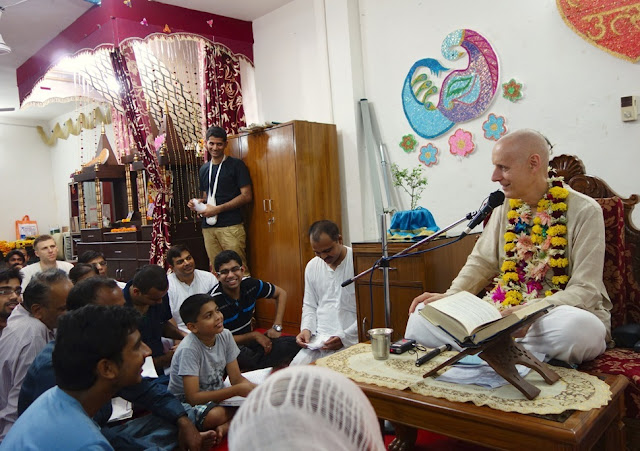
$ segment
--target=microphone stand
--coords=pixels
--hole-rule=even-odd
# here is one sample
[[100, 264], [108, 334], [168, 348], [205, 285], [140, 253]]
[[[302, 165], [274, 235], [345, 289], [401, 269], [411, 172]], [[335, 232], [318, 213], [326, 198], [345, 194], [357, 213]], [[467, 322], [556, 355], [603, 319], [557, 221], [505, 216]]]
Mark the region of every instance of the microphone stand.
[[382, 239], [382, 258], [371, 267], [355, 276], [343, 282], [340, 286], [345, 287], [371, 272], [379, 267], [383, 269], [384, 303], [385, 309], [385, 327], [389, 327], [391, 323], [391, 310], [390, 293], [389, 274], [390, 260], [400, 257], [418, 247], [433, 240], [437, 237], [467, 220], [471, 220], [476, 214], [476, 212], [471, 212], [435, 233], [428, 236], [390, 257], [388, 255], [386, 229], [386, 220], [384, 214], [381, 215]]

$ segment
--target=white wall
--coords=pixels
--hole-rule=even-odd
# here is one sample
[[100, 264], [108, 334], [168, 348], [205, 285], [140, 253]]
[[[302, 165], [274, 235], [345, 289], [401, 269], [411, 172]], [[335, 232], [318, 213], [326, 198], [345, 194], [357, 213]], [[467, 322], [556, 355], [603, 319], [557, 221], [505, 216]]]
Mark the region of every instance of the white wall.
[[[420, 204], [430, 209], [439, 225], [445, 226], [477, 207], [488, 193], [498, 188], [490, 179], [490, 154], [493, 144], [482, 136], [482, 124], [490, 111], [506, 117], [508, 129], [533, 128], [545, 133], [554, 145], [554, 154], [568, 153], [580, 156], [590, 174], [600, 176], [624, 197], [640, 191], [636, 174], [640, 161], [640, 122], [621, 123], [619, 105], [621, 96], [640, 95], [639, 66], [614, 57], [581, 40], [561, 19], [554, 0], [462, 0], [436, 3], [420, 0], [348, 0], [297, 0], [254, 22], [256, 81], [261, 120], [326, 120], [333, 115], [341, 137], [343, 165], [349, 161], [349, 171], [341, 170], [343, 191], [351, 196], [359, 194], [361, 204], [371, 204], [371, 190], [362, 186], [352, 163], [361, 162], [360, 123], [357, 115], [343, 113], [348, 102], [356, 102], [359, 88], [374, 108], [383, 140], [388, 146], [391, 160], [403, 167], [418, 166], [418, 151], [408, 155], [397, 146], [404, 134], [413, 133], [403, 113], [401, 102], [402, 83], [411, 65], [418, 59], [432, 57], [460, 69], [466, 65], [466, 57], [451, 65], [440, 54], [441, 42], [448, 33], [460, 28], [469, 28], [486, 36], [500, 58], [501, 84], [514, 77], [525, 85], [525, 99], [513, 104], [498, 94], [486, 114], [477, 119], [455, 126], [449, 133], [430, 141], [418, 137], [419, 146], [432, 142], [440, 149], [439, 165], [425, 169], [429, 183]], [[343, 195], [344, 225], [352, 241], [376, 238], [375, 219], [370, 209], [355, 208], [352, 196], [346, 203]], [[447, 139], [458, 126], [473, 133], [477, 149], [468, 157], [460, 160], [449, 153]], [[355, 70], [346, 97], [334, 94], [345, 88], [344, 74], [336, 71], [335, 61], [344, 61], [345, 51], [351, 59], [351, 68], [361, 63], [362, 83]], [[346, 7], [342, 3], [357, 4], [358, 15], [348, 20], [348, 33], [344, 31]], [[324, 19], [319, 15], [324, 13], [327, 30], [343, 30], [338, 33], [325, 34], [318, 25]], [[326, 47], [329, 53], [328, 86], [324, 55], [317, 49]], [[354, 30], [361, 34], [361, 51], [354, 50]], [[633, 216], [640, 226], [640, 207]]]
[[52, 168], [52, 162], [49, 148], [44, 145], [33, 125], [5, 125], [0, 118], [0, 162], [1, 174], [0, 193], [0, 202], [2, 213], [0, 217], [0, 240], [15, 241], [15, 221], [27, 215], [33, 220], [37, 221], [40, 233], [48, 233], [50, 226], [57, 225], [57, 207], [59, 199], [54, 191], [54, 178]]

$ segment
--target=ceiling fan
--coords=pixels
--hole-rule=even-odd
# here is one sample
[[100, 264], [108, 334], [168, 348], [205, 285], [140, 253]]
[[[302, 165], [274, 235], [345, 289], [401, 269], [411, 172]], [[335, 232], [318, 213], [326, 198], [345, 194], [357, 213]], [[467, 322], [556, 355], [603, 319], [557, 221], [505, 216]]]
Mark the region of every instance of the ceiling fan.
[[[7, 54], [11, 52], [11, 48], [4, 40], [0, 33], [0, 56]], [[11, 6], [15, 6], [27, 0], [23, 0], [15, 3], [11, 5], [5, 6], [0, 6], [0, 20], [3, 13], [7, 7]], [[0, 112], [8, 112], [15, 111], [15, 107], [3, 107], [5, 108], [0, 108]]]

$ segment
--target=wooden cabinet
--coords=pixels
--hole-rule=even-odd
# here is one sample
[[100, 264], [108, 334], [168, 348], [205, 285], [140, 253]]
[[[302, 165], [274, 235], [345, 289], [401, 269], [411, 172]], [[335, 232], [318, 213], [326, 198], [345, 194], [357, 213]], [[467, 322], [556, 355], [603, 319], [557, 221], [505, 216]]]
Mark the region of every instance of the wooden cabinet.
[[149, 255], [151, 242], [140, 240], [140, 231], [126, 232], [109, 232], [98, 229], [82, 229], [81, 233], [82, 241], [77, 243], [78, 255], [88, 250], [95, 250], [103, 253], [106, 261], [108, 262], [108, 276], [117, 280], [126, 282], [132, 279], [138, 268], [149, 263]]
[[[304, 287], [304, 268], [313, 255], [307, 234], [309, 226], [316, 220], [329, 219], [341, 226], [341, 207], [336, 125], [294, 121], [260, 131], [251, 132], [229, 137], [228, 153], [242, 159], [248, 167], [252, 179], [253, 201], [247, 212], [247, 245], [248, 263], [252, 276], [274, 283], [287, 291], [288, 299], [283, 325], [288, 333], [299, 333]], [[270, 300], [260, 300], [255, 308], [258, 327], [271, 327], [275, 312], [275, 303]]]
[[[445, 292], [462, 267], [476, 242], [478, 235], [474, 234], [444, 248], [418, 255], [392, 260], [389, 275], [390, 284], [391, 326], [394, 330], [393, 341], [403, 338], [408, 317], [408, 309], [413, 299], [425, 291], [436, 292]], [[369, 274], [356, 281], [356, 296], [357, 302], [359, 341], [369, 340], [366, 334], [371, 327], [385, 327], [384, 291], [382, 270], [376, 270], [373, 274], [371, 284]], [[354, 267], [356, 275], [371, 267], [382, 255], [380, 242], [373, 243], [353, 243]], [[448, 242], [454, 242], [458, 237], [436, 239], [417, 248], [414, 251], [432, 248]], [[407, 247], [412, 243], [388, 243], [388, 255], [394, 255]]]

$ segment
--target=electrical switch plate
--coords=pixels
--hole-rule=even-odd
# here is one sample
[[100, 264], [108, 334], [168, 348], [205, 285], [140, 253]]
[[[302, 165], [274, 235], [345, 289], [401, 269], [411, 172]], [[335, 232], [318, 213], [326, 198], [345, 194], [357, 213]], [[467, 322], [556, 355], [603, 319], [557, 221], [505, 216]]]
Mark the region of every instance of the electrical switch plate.
[[621, 98], [621, 117], [622, 121], [633, 121], [637, 120], [638, 116], [636, 97], [634, 96], [626, 96]]

